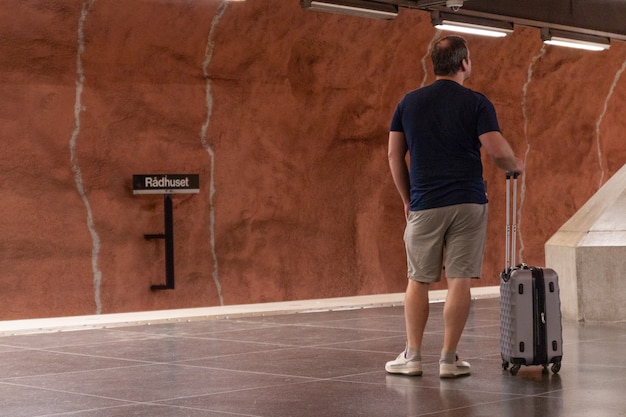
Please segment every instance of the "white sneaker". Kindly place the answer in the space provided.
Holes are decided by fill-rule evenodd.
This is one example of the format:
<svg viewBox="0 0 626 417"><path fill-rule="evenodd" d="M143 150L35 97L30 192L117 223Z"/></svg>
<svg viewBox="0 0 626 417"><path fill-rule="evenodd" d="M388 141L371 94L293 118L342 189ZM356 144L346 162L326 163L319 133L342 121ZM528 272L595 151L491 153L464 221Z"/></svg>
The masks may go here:
<svg viewBox="0 0 626 417"><path fill-rule="evenodd" d="M397 374L401 374L415 376L422 376L422 362L418 360L407 359L405 355L406 355L406 351L404 351L393 361L386 362L385 369L388 373Z"/></svg>
<svg viewBox="0 0 626 417"><path fill-rule="evenodd" d="M470 365L468 362L459 360L458 355L455 362L451 364L440 361L440 378L455 378L461 376L470 375Z"/></svg>

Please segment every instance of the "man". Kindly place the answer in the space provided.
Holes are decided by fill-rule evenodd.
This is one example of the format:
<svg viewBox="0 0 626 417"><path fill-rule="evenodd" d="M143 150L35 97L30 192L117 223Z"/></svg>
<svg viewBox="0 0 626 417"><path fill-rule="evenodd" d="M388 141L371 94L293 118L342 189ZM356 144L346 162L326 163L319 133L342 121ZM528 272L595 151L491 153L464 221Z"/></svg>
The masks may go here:
<svg viewBox="0 0 626 417"><path fill-rule="evenodd" d="M393 180L402 199L407 223L404 235L408 268L408 284L405 296L406 349L394 360L386 363L386 372L409 375L422 375L421 349L423 335L429 313L428 289L431 283L440 281L443 266L447 277L448 291L443 313L444 323L444 337L440 360L440 378L451 378L470 374L470 364L457 358L457 347L469 314L471 301L470 291L471 281L480 277L486 239L487 203L480 152L481 146L500 169L521 173L524 168L523 162L515 156L511 146L501 134L493 105L486 97L463 86L464 81L471 75L471 60L465 40L458 36L446 36L436 43L431 54L436 80L433 84L408 93L399 103L393 116L389 136L388 158ZM410 157L410 170L405 161L407 151Z"/></svg>

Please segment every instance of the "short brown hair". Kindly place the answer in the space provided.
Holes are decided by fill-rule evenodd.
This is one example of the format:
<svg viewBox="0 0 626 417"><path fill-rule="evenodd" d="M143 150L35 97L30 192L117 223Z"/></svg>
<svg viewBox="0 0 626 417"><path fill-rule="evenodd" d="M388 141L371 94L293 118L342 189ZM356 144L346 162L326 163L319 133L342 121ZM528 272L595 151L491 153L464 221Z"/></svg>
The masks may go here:
<svg viewBox="0 0 626 417"><path fill-rule="evenodd" d="M467 60L469 54L466 42L462 36L450 35L442 38L435 43L431 53L431 58L433 63L435 75L445 76L456 74L461 68L463 60Z"/></svg>

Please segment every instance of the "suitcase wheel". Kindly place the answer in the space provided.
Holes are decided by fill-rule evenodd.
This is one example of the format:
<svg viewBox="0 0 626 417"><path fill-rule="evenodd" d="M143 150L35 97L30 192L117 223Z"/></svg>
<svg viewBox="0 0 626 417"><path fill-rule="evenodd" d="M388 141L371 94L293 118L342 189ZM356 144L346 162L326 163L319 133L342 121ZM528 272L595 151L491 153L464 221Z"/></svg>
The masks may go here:
<svg viewBox="0 0 626 417"><path fill-rule="evenodd" d="M520 369L521 367L521 365L519 364L515 364L511 367L510 371L511 375L516 375Z"/></svg>
<svg viewBox="0 0 626 417"><path fill-rule="evenodd" d="M561 367L561 361L554 363L551 368L552 372L555 374L557 374L559 371Z"/></svg>
<svg viewBox="0 0 626 417"><path fill-rule="evenodd" d="M503 370L508 370L509 364L509 362L504 360L503 359L502 366Z"/></svg>

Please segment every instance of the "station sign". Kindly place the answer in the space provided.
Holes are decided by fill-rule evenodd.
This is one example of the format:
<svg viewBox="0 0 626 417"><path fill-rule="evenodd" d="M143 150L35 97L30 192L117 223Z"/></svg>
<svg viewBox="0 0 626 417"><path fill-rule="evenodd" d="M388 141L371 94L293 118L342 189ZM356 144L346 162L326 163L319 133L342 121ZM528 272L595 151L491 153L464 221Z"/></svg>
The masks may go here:
<svg viewBox="0 0 626 417"><path fill-rule="evenodd" d="M133 175L133 194L176 194L199 193L199 174L149 174L145 175Z"/></svg>

